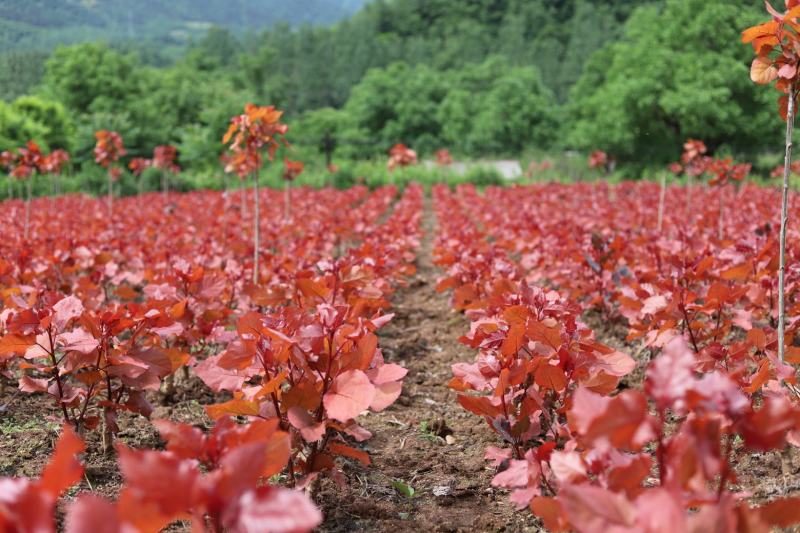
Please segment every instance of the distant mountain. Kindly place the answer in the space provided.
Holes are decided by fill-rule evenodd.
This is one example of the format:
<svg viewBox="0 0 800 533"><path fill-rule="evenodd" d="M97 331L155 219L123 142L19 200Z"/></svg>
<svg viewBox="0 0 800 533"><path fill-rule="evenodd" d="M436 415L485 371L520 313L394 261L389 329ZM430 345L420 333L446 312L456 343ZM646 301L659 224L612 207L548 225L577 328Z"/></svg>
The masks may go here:
<svg viewBox="0 0 800 533"><path fill-rule="evenodd" d="M155 42L166 46L183 44L192 37L204 33L210 26L219 26L238 32L263 29L280 22L296 25L305 23L320 24L331 24L354 13L364 4L366 0L0 0L0 50L47 50L57 45L93 40Z"/></svg>

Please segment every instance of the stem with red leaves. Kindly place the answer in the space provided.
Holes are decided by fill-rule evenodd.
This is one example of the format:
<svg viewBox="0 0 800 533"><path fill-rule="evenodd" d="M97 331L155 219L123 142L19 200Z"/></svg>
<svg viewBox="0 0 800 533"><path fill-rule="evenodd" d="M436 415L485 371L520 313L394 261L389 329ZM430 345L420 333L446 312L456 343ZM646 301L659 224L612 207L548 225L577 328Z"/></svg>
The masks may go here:
<svg viewBox="0 0 800 533"><path fill-rule="evenodd" d="M695 353L699 354L700 350L699 350L697 342L689 320L688 314L684 303L681 303L680 308L682 312L684 318L684 322L688 330L691 342Z"/></svg>
<svg viewBox="0 0 800 533"><path fill-rule="evenodd" d="M789 179L790 175L793 143L793 134L795 115L795 104L796 90L793 84L788 93L788 105L786 125L785 152L782 192L779 260L778 281L779 287L778 302L779 306L778 315L778 358L783 363L785 356L785 279L786 247L786 236L788 221L788 209Z"/></svg>
<svg viewBox="0 0 800 533"><path fill-rule="evenodd" d="M70 418L65 405L63 402L63 388L58 367L58 362L55 356L55 350L52 333L52 328L48 328L47 333L50 347L47 351L50 357L52 366L53 366L52 373L57 385L59 396L59 403L61 407L63 416L66 423L70 423L74 425L74 423Z"/></svg>
<svg viewBox="0 0 800 533"><path fill-rule="evenodd" d="M324 397L327 392L331 382L330 376L333 360L336 354L334 351L334 345L335 331L331 331L328 336L328 346L329 353L327 369L323 378L323 385L320 404L317 409L315 416L317 423L322 422L324 415L324 405L323 401ZM308 457L306 461L306 475L310 474L313 470L313 466L318 452L325 449L327 445L327 433L321 447L317 441L313 443Z"/></svg>

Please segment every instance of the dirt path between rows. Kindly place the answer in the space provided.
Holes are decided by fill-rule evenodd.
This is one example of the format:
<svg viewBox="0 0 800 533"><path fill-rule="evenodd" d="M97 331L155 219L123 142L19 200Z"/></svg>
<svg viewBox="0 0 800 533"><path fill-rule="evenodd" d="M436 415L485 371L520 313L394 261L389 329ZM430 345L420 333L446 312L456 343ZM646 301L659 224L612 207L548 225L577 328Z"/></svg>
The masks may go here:
<svg viewBox="0 0 800 533"><path fill-rule="evenodd" d="M431 253L436 229L435 217L427 197L423 222L424 236L417 260L418 271L406 287L394 294L392 311L397 315L380 333L380 344L386 359L409 369L402 395L395 404L382 413L363 416L359 421L375 435L364 444L374 463L369 468L350 461L344 466L349 485L342 488L329 479L323 480L316 498L326 517L320 532L370 531L415 532L540 531L530 513L515 511L509 504L507 494L489 487L493 472L484 459L485 446L496 442L485 422L462 409L447 384L452 376L451 365L456 362L473 360L474 352L457 342L458 337L468 330L468 320L452 311L446 294L435 293L436 278L440 273L432 263Z"/></svg>

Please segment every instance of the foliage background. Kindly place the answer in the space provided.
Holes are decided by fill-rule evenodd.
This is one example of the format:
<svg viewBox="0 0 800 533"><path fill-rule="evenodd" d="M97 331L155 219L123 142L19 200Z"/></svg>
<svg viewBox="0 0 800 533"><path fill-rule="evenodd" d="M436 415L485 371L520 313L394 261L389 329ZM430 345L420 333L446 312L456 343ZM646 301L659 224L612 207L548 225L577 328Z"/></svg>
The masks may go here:
<svg viewBox="0 0 800 533"><path fill-rule="evenodd" d="M306 160L312 169L323 169L325 147L335 149L334 160L343 172L357 177L356 161L380 160L393 143L405 142L426 157L445 146L459 158L511 157L559 159L601 148L619 160L621 172L637 177L678 158L684 138L703 138L713 151L764 163L761 172L781 160L769 154L779 144L780 124L774 109L777 92L752 84L747 76L750 52L739 40L740 30L761 19L761 5L745 0L378 0L363 4L358 0L260 0L142 1L132 10L124 0L69 1L8 0L0 8L0 69L9 74L0 78L0 150L13 149L32 137L49 149L66 148L74 154L74 169L90 169L94 129L116 129L122 134L131 157L150 155L155 144L176 143L189 184L219 182L220 139L229 118L248 101L274 104L287 111L292 149L288 157Z"/></svg>

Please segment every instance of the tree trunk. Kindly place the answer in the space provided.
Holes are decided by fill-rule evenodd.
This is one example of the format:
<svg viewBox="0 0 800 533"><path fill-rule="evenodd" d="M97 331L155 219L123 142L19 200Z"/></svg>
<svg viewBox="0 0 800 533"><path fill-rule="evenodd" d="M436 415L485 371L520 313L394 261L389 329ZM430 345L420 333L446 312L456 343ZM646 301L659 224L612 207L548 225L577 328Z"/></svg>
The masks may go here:
<svg viewBox="0 0 800 533"><path fill-rule="evenodd" d="M257 284L259 279L259 258L260 236L259 203L259 173L257 169L253 175L254 214L254 249L253 284Z"/></svg>
<svg viewBox="0 0 800 533"><path fill-rule="evenodd" d="M793 134L795 114L795 88L793 85L789 92L785 144L785 156L782 191L781 212L780 242L779 246L778 295L778 330L777 334L779 359L782 363L785 358L785 274L786 252L786 239L788 220L788 202L793 142Z"/></svg>

